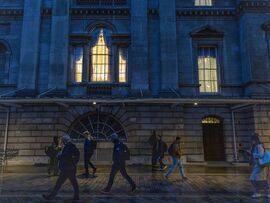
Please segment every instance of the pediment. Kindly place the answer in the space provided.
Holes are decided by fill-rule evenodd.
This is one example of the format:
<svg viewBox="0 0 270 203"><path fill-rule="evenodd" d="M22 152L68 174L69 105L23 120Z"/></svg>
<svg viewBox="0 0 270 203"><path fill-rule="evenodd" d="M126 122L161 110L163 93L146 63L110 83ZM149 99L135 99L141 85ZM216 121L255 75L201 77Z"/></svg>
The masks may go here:
<svg viewBox="0 0 270 203"><path fill-rule="evenodd" d="M190 34L192 37L207 38L222 38L224 36L224 32L219 31L216 29L208 25L203 27L202 27L195 30L190 33Z"/></svg>

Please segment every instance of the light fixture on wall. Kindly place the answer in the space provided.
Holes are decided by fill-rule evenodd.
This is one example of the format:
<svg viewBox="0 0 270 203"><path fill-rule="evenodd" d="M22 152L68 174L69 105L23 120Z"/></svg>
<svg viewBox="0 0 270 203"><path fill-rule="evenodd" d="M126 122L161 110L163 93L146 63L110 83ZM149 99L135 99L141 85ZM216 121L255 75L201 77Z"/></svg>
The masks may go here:
<svg viewBox="0 0 270 203"><path fill-rule="evenodd" d="M195 101L194 106L197 106L199 104L196 102Z"/></svg>

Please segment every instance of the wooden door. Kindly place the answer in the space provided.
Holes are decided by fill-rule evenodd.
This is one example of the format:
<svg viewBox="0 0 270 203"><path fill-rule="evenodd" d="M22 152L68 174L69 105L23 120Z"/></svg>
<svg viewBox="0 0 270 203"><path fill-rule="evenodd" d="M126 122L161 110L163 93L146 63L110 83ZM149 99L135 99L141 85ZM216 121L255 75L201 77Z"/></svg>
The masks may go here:
<svg viewBox="0 0 270 203"><path fill-rule="evenodd" d="M218 118L212 117L208 117L204 119L202 123L203 127L203 133L204 153L205 161L225 161L225 153L224 144L223 127L222 122Z"/></svg>

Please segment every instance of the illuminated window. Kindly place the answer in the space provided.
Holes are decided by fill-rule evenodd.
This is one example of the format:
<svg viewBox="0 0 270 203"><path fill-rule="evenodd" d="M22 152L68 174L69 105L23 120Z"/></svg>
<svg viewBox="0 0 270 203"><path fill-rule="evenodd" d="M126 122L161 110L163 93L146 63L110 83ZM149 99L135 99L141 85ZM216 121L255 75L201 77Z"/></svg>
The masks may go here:
<svg viewBox="0 0 270 203"><path fill-rule="evenodd" d="M83 47L74 47L73 50L73 71L74 77L73 81L77 83L78 83L82 82L83 68Z"/></svg>
<svg viewBox="0 0 270 203"><path fill-rule="evenodd" d="M202 122L204 124L220 124L220 120L218 118L214 117L207 117L203 119Z"/></svg>
<svg viewBox="0 0 270 203"><path fill-rule="evenodd" d="M101 30L98 36L98 39L96 44L92 47L91 52L92 56L91 57L92 61L92 65L91 72L92 70L91 77L91 81L94 82L110 82L110 58L109 49L105 41L103 30Z"/></svg>
<svg viewBox="0 0 270 203"><path fill-rule="evenodd" d="M203 93L217 93L218 91L218 87L217 68L217 48L215 47L199 47L198 50L198 70L199 74L200 92Z"/></svg>
<svg viewBox="0 0 270 203"><path fill-rule="evenodd" d="M127 54L123 51L125 50L120 50L119 53L119 82L123 83L127 82Z"/></svg>
<svg viewBox="0 0 270 203"><path fill-rule="evenodd" d="M195 0L195 6L212 6L213 4L212 0Z"/></svg>

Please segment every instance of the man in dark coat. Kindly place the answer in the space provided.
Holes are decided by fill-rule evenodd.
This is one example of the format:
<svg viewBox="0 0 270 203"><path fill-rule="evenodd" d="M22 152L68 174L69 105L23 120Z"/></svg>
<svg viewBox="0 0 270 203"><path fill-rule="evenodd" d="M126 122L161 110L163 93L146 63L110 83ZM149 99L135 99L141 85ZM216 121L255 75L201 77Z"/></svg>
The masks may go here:
<svg viewBox="0 0 270 203"><path fill-rule="evenodd" d="M87 179L89 176L89 167L87 166L91 165L90 166L93 170L93 175L95 175L97 169L93 163L91 162L91 158L93 155L96 148L96 142L92 136L91 135L89 131L85 131L84 134L85 138L84 145L84 160L85 174L84 174Z"/></svg>
<svg viewBox="0 0 270 203"><path fill-rule="evenodd" d="M152 134L148 140L148 142L152 147L152 170L155 171L165 170L167 167L163 162L164 155L167 150L167 145L162 139L162 135L157 135L156 131L152 131ZM159 165L157 165L157 162L159 162Z"/></svg>
<svg viewBox="0 0 270 203"><path fill-rule="evenodd" d="M62 185L68 179L69 179L73 187L74 191L74 196L72 200L79 200L79 188L78 183L76 178L77 162L78 164L80 154L78 149L71 141L70 135L66 135L62 137L62 142L64 145L62 152L58 157L59 161L59 165L60 173L53 191L48 195L43 195L43 198L47 200L52 200L56 196Z"/></svg>
<svg viewBox="0 0 270 203"><path fill-rule="evenodd" d="M152 132L152 133L148 140L148 143L151 145L152 149L152 169L153 171L158 170L159 170L158 167L157 163L158 157L158 138L155 130L153 131Z"/></svg>
<svg viewBox="0 0 270 203"><path fill-rule="evenodd" d="M109 193L113 184L114 178L118 171L120 171L121 175L128 181L131 186L131 192L135 192L136 188L136 184L126 172L125 163L128 158L126 156L126 152L129 152L127 147L120 141L117 134L113 134L111 137L111 141L114 143L113 156L113 164L111 170L110 177L107 186L104 190L100 191L103 193Z"/></svg>

